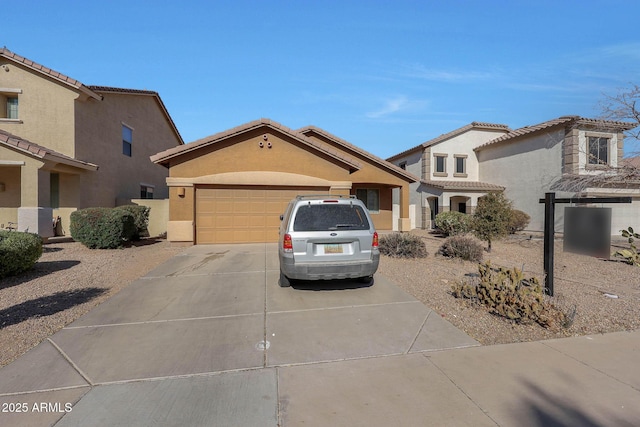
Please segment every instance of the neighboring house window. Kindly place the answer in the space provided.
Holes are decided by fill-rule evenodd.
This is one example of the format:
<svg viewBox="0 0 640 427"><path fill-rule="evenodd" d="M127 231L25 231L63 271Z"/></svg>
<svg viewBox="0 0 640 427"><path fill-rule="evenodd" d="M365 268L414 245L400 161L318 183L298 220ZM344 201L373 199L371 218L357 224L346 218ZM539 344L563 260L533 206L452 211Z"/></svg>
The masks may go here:
<svg viewBox="0 0 640 427"><path fill-rule="evenodd" d="M590 136L588 139L588 165L608 165L608 157L609 139L604 137L597 137Z"/></svg>
<svg viewBox="0 0 640 427"><path fill-rule="evenodd" d="M142 184L140 188L141 189L140 194L140 198L143 199L153 199L154 189L154 187L149 185Z"/></svg>
<svg viewBox="0 0 640 427"><path fill-rule="evenodd" d="M17 96L15 97L7 97L7 104L6 109L7 111L6 118L11 119L18 119L18 98Z"/></svg>
<svg viewBox="0 0 640 427"><path fill-rule="evenodd" d="M373 213L379 213L379 189L356 189L356 196L359 200L363 201L368 210Z"/></svg>
<svg viewBox="0 0 640 427"><path fill-rule="evenodd" d="M454 176L457 177L467 177L466 168L466 163L467 155L456 155L454 156L455 162L455 167Z"/></svg>
<svg viewBox="0 0 640 427"><path fill-rule="evenodd" d="M446 161L447 155L445 154L434 154L434 175L437 176L445 176L447 175L446 166Z"/></svg>
<svg viewBox="0 0 640 427"><path fill-rule="evenodd" d="M399 165L399 166L401 169L406 170L406 167L407 163L405 160L403 163L402 161Z"/></svg>
<svg viewBox="0 0 640 427"><path fill-rule="evenodd" d="M132 137L133 129L125 125L122 125L122 144L123 154L130 157L132 156Z"/></svg>
<svg viewBox="0 0 640 427"><path fill-rule="evenodd" d="M19 100L18 95L23 91L20 89L0 88L0 119L18 120L18 110Z"/></svg>

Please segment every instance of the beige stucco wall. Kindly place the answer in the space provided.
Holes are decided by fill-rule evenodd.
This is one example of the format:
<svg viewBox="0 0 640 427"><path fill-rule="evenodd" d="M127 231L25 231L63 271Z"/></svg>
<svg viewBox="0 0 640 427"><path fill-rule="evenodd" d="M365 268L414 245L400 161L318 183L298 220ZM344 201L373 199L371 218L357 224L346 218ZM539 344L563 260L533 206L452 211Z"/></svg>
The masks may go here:
<svg viewBox="0 0 640 427"><path fill-rule="evenodd" d="M149 222L148 229L150 237L157 237L167 233L167 226L169 215L169 199L134 199L130 201L134 204L142 206L147 206L150 208L149 215Z"/></svg>
<svg viewBox="0 0 640 427"><path fill-rule="evenodd" d="M178 145L179 141L166 119L154 96L105 93L100 93L105 97L101 102L91 98L76 103L76 150L78 158L99 165L98 171L82 179L81 186L82 199L79 207L114 206L118 200L128 200L140 197L140 184L146 184L154 187L154 199L163 199L168 197L168 190L166 185L167 169L150 161L149 157L158 152ZM122 151L122 124L133 129L132 156L125 156Z"/></svg>
<svg viewBox="0 0 640 427"><path fill-rule="evenodd" d="M327 156L327 161L319 161L318 156L300 143L281 135L259 129L229 140L185 154L176 160L172 160L170 171L170 178L191 178L232 172L269 171L274 172L285 171L292 174L309 175L333 181L350 181L349 171L337 161ZM192 221L195 217L194 186L170 187L170 221ZM266 142L271 143L271 148L267 147ZM268 141L263 140L266 132ZM296 181L290 185L300 185Z"/></svg>
<svg viewBox="0 0 640 427"><path fill-rule="evenodd" d="M194 185L205 184L230 185L284 185L329 187L332 194L354 194L357 188L375 188L380 190L380 212L371 214L376 228L383 230L393 229L392 190L393 186L406 187L402 192L404 199L408 201L408 184L406 180L392 173L384 171L378 166L371 164L371 160L342 150L346 156L357 159L363 167L359 170L350 173L349 166L285 134L264 127L234 136L224 141L219 141L207 147L203 147L170 160L170 206L168 230L172 240L193 240L193 221L195 216ZM409 230L408 208L401 225L404 229Z"/></svg>
<svg viewBox="0 0 640 427"><path fill-rule="evenodd" d="M7 64L9 71L0 73L0 88L20 89L22 92L18 94L18 121L0 120L0 128L33 142L40 144L60 153L73 157L75 153L74 138L74 101L79 95L71 88L10 61L0 59L0 64Z"/></svg>
<svg viewBox="0 0 640 427"><path fill-rule="evenodd" d="M564 135L564 128L555 131L540 133L536 135L507 143L490 146L479 151L478 155L480 166L480 180L505 186L505 196L513 202L514 208L521 210L530 215L531 219L528 229L535 230L542 230L544 226L544 205L539 203L539 199L544 198L545 192L549 191L552 184L562 176L562 154ZM555 225L557 231L562 231L564 217L560 209L556 209L556 218ZM555 197L568 197L572 194L557 192Z"/></svg>

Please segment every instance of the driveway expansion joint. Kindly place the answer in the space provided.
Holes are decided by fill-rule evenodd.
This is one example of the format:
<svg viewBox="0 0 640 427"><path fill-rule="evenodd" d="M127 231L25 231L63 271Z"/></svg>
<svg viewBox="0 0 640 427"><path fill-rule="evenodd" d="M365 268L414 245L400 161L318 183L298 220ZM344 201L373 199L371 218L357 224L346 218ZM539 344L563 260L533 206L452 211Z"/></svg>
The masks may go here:
<svg viewBox="0 0 640 427"><path fill-rule="evenodd" d="M94 385L93 381L89 378L87 374L76 364L72 360L51 338L47 338L47 340L62 356L76 371L88 384L89 386L93 387Z"/></svg>

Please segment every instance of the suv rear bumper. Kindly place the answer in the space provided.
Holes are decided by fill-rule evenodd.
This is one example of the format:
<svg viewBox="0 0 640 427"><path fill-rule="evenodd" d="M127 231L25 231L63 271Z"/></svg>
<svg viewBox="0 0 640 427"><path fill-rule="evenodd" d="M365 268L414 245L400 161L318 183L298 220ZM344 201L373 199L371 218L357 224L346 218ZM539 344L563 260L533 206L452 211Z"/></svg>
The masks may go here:
<svg viewBox="0 0 640 427"><path fill-rule="evenodd" d="M283 274L290 279L299 280L320 280L343 279L366 277L370 277L377 271L379 263L379 253L372 254L372 259L355 261L328 263L324 262L315 264L311 263L302 264L296 263L293 258L283 257L280 260L280 267Z"/></svg>

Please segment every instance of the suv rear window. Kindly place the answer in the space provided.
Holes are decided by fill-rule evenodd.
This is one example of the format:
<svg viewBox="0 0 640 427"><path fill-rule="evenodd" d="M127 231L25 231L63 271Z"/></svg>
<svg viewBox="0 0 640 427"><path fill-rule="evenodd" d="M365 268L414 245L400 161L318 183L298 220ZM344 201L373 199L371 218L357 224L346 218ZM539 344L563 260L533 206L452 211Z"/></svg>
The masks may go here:
<svg viewBox="0 0 640 427"><path fill-rule="evenodd" d="M300 206L296 212L293 227L293 231L322 231L345 230L368 230L370 227L365 212L360 206L343 204L312 204Z"/></svg>

